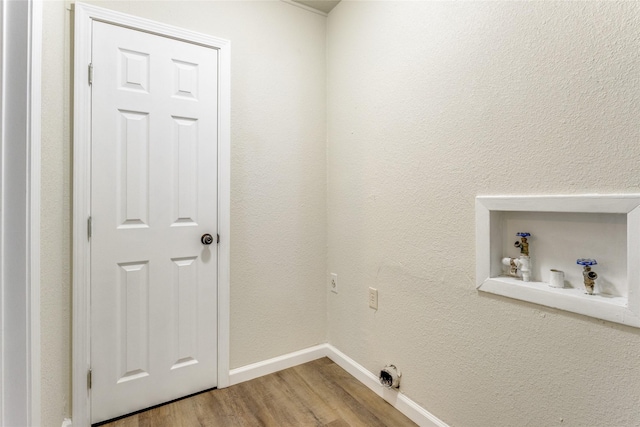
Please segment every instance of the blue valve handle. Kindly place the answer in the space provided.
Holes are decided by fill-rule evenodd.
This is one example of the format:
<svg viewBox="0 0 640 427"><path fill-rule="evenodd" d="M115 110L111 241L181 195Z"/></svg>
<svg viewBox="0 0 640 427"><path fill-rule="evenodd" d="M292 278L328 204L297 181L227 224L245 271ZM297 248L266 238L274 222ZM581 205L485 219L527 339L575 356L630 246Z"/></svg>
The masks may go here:
<svg viewBox="0 0 640 427"><path fill-rule="evenodd" d="M594 259L590 259L582 258L581 259L577 259L577 261L576 263L580 265L587 266L596 265L597 263L598 262Z"/></svg>
<svg viewBox="0 0 640 427"><path fill-rule="evenodd" d="M521 237L528 237L532 235L528 232L519 232L515 234L518 236Z"/></svg>

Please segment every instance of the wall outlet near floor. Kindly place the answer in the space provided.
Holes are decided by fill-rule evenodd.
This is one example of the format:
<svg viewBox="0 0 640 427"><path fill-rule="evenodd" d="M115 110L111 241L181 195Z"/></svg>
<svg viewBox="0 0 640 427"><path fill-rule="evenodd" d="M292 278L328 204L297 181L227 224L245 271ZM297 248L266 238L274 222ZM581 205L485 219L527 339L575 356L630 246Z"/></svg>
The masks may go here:
<svg viewBox="0 0 640 427"><path fill-rule="evenodd" d="M369 307L373 309L378 309L378 293L377 289L370 287L369 288L368 299L369 303Z"/></svg>
<svg viewBox="0 0 640 427"><path fill-rule="evenodd" d="M330 276L331 276L330 281L330 288L332 292L337 294L338 292L338 285L337 274L333 273L331 273Z"/></svg>

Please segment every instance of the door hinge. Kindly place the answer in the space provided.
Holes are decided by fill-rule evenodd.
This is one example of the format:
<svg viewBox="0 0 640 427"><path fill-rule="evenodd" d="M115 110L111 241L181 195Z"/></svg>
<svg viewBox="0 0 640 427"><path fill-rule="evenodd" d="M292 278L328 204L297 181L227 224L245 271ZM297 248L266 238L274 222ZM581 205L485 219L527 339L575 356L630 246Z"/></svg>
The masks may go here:
<svg viewBox="0 0 640 427"><path fill-rule="evenodd" d="M217 242L219 245L220 241L220 236L221 235L217 234Z"/></svg>
<svg viewBox="0 0 640 427"><path fill-rule="evenodd" d="M92 371L90 368L87 373L87 388L90 389L92 388Z"/></svg>
<svg viewBox="0 0 640 427"><path fill-rule="evenodd" d="M87 229L88 239L91 239L92 235L92 217L88 217L87 224Z"/></svg>
<svg viewBox="0 0 640 427"><path fill-rule="evenodd" d="M91 62L88 66L88 84L91 85L92 85L93 79L93 65Z"/></svg>

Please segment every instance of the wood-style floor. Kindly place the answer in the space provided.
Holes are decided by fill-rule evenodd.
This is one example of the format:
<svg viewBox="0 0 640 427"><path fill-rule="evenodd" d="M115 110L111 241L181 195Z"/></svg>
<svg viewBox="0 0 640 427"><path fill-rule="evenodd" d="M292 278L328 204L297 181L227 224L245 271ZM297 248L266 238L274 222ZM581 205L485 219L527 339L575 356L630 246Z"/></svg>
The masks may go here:
<svg viewBox="0 0 640 427"><path fill-rule="evenodd" d="M324 358L223 389L203 393L102 425L108 427L230 427L240 426L253 427L324 426L329 427L364 426L368 427L385 426L394 427L415 426L415 424L329 359Z"/></svg>

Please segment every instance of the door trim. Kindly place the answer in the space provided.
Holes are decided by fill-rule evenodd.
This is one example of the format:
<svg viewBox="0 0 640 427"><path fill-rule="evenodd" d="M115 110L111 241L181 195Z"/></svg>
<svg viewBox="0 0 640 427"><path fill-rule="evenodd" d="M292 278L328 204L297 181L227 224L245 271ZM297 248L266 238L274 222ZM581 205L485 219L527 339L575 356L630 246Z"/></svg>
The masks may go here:
<svg viewBox="0 0 640 427"><path fill-rule="evenodd" d="M0 425L15 424L40 425L41 414L40 275L40 229L41 121L42 9L42 0L32 0L28 2L3 2L0 6L0 110L0 162L6 166L9 161L19 166L14 168L0 167L0 270ZM16 223L16 218L22 218L24 222Z"/></svg>
<svg viewBox="0 0 640 427"><path fill-rule="evenodd" d="M88 82L88 66L91 61L92 21L100 21L204 46L218 50L218 94L218 231L220 235L218 250L218 370L218 388L229 387L230 295L230 42L226 40L102 8L75 2L74 61L74 118L73 203L73 252L72 391L73 422L75 426L90 426L90 391L87 386L87 375L90 365L90 247L87 231L87 221L90 215L91 189L91 149L90 145L91 125L91 91Z"/></svg>

